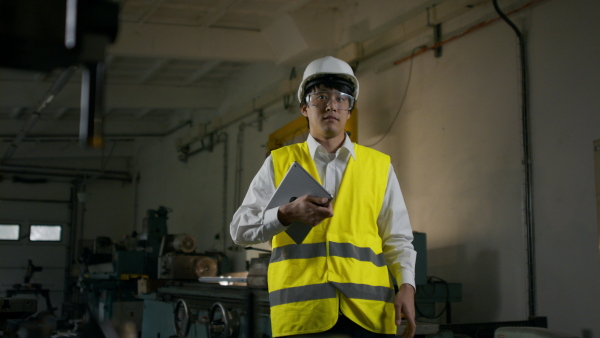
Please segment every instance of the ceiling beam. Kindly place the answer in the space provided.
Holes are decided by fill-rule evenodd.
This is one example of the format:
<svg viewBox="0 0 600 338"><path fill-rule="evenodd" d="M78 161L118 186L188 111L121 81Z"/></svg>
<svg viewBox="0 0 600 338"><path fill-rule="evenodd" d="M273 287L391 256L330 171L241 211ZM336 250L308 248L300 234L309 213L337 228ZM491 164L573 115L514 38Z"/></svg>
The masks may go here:
<svg viewBox="0 0 600 338"><path fill-rule="evenodd" d="M217 1L217 5L214 10L207 14L205 18L203 18L204 22L202 23L203 27L209 27L221 18L229 9L242 1L243 0L222 0L218 2Z"/></svg>
<svg viewBox="0 0 600 338"><path fill-rule="evenodd" d="M222 63L223 62L215 60L213 61L209 61L207 62L198 69L192 73L186 78L184 82L189 85L195 82L206 74L208 73Z"/></svg>
<svg viewBox="0 0 600 338"><path fill-rule="evenodd" d="M147 69L145 73L141 76L140 80L141 82L145 82L147 81L159 71L165 67L165 65L170 61L167 59L157 59L151 67Z"/></svg>
<svg viewBox="0 0 600 338"><path fill-rule="evenodd" d="M164 0L158 0L160 1L156 1L140 19L138 22L141 23L145 22L151 15L155 13L158 8L159 7L166 1Z"/></svg>
<svg viewBox="0 0 600 338"><path fill-rule="evenodd" d="M135 119L139 120L151 113L153 109L149 108L145 108L143 109L142 109L138 112L135 115Z"/></svg>
<svg viewBox="0 0 600 338"><path fill-rule="evenodd" d="M10 119L18 119L21 114L24 110L24 108L22 107L16 107L12 109L10 113Z"/></svg>
<svg viewBox="0 0 600 338"><path fill-rule="evenodd" d="M54 120L59 120L66 114L69 109L70 108L63 107L62 108L58 108L54 114L53 117Z"/></svg>
<svg viewBox="0 0 600 338"><path fill-rule="evenodd" d="M262 35L258 32L245 31L216 28L204 28L184 26L127 23L123 22L120 26L120 30L115 44L108 48L108 55L185 59L199 59L210 60L217 59L225 61L248 62L275 61L276 57Z"/></svg>

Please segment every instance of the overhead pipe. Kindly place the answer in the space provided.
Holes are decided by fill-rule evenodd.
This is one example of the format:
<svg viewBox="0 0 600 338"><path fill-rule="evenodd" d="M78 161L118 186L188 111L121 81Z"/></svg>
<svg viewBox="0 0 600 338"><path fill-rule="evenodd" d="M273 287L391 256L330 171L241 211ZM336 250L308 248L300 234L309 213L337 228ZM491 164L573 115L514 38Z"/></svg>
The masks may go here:
<svg viewBox="0 0 600 338"><path fill-rule="evenodd" d="M45 170L70 171L80 174L105 174L119 176L129 177L130 174L128 172L118 171L99 170L89 169L81 169L64 167L44 166L29 165L7 164L1 164L0 168L6 167L13 168L20 168L31 169L38 170L36 169Z"/></svg>
<svg viewBox="0 0 600 338"><path fill-rule="evenodd" d="M23 139L22 142L48 143L67 142L72 142L79 137L76 135L62 135L54 134L56 135L48 134L35 134L30 136ZM136 140L133 138L115 138L108 141L115 142L133 142ZM0 134L0 139L12 139L10 140L4 140L0 142L11 142L15 135Z"/></svg>
<svg viewBox="0 0 600 338"><path fill-rule="evenodd" d="M251 109L242 108L238 109L239 113L238 115L223 123L211 130L198 135L192 136L178 144L178 151L189 147L196 142L201 141L207 136L227 128L239 122L243 123L243 120L257 113L258 128L260 132L262 129L262 121L266 119L271 115L277 114L272 112L268 117L264 112L265 109L279 102L280 100L285 99L286 95L289 95L291 91L287 90L273 90L271 92L253 100ZM285 82L290 83L287 79ZM260 101L258 104L255 102Z"/></svg>
<svg viewBox="0 0 600 338"><path fill-rule="evenodd" d="M497 21L503 19L500 16L480 23L470 27L463 32L438 42L430 46L424 46L416 52L411 52L411 54L405 57L392 62L392 66L394 66L409 60L413 58L431 50L435 50L440 47L448 43L465 36L473 32L489 25ZM519 12L531 6L545 0L533 0L505 14L510 15Z"/></svg>
<svg viewBox="0 0 600 338"><path fill-rule="evenodd" d="M36 199L16 198L4 198L0 197L0 201L13 202L18 202L39 203L45 203L64 204L68 204L70 200L58 200L40 199Z"/></svg>
<svg viewBox="0 0 600 338"><path fill-rule="evenodd" d="M192 126L192 120L187 120L167 131L163 133L135 133L131 134L123 133L103 134L103 138L108 141L121 142L130 142L135 141L135 138L150 137L165 137L170 135L186 126ZM79 135L69 134L33 134L25 138L21 141L26 142L33 139L37 142L43 141L51 142L56 140L56 142L65 141L79 141ZM16 136L12 135L0 134L0 138L11 138Z"/></svg>
<svg viewBox="0 0 600 338"><path fill-rule="evenodd" d="M529 113L529 88L527 54L525 37L520 30L502 11L498 5L497 0L493 0L493 4L496 11L500 16L513 30L518 38L519 44L521 75L521 96L522 103L521 116L522 130L523 152L525 171L525 194L523 202L525 206L525 216L527 239L528 282L529 317L536 316L537 310L535 267L535 241L534 234L533 201L532 160L531 155Z"/></svg>
<svg viewBox="0 0 600 338"><path fill-rule="evenodd" d="M127 172L74 168L27 165L7 164L2 161L0 164L0 173L12 173L28 175L34 175L51 176L76 178L88 175L103 180L116 180L124 182L131 182L132 180L131 174ZM191 125L191 120L187 120L164 133L156 134L130 134L129 137L163 137L168 136L173 133L188 125ZM5 169L6 167L11 168L22 168L34 170L43 170L41 171L20 171ZM74 174L50 172L47 170L53 170L67 172L72 172ZM36 136L39 137L57 137L64 138L64 135L54 136L46 135L48 136ZM114 134L107 137L124 137L125 135ZM78 136L66 136L71 137L75 140L78 139ZM26 142L26 139L21 138L19 142Z"/></svg>
<svg viewBox="0 0 600 338"><path fill-rule="evenodd" d="M36 123L42 112L47 106L68 82L77 69L76 65L65 69L59 76L50 88L44 95L40 102L23 127L18 133L12 143L7 149L1 162L3 163L9 160L13 155L18 147L26 136Z"/></svg>
<svg viewBox="0 0 600 338"><path fill-rule="evenodd" d="M7 174L30 175L42 176L57 177L70 178L72 179L89 178L87 175L75 174L60 173L40 171L11 170L0 169L0 173ZM95 179L106 180L119 181L125 183L130 183L132 179L129 177L124 177L105 175L99 175L92 176Z"/></svg>

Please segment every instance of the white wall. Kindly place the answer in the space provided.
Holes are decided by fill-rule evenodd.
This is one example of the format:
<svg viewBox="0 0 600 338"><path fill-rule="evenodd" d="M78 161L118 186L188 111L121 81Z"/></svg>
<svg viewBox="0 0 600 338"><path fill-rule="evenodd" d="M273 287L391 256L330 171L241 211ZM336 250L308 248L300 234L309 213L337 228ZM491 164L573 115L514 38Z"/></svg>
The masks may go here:
<svg viewBox="0 0 600 338"><path fill-rule="evenodd" d="M463 302L453 305L453 322L487 322L497 320L521 320L527 318L527 305L525 239L521 211L522 180L517 63L514 38L504 26L497 24L444 46L442 58L435 58L432 52L415 58L406 100L389 134L375 148L390 154L405 196L414 230L428 233L428 274L463 285ZM360 103L360 142L369 145L379 140L392 121L401 103L411 65L410 61L381 73L359 74L364 95Z"/></svg>
<svg viewBox="0 0 600 338"><path fill-rule="evenodd" d="M131 235L134 228L133 216L134 198L134 187L133 183L108 180L92 180L84 186L85 202L83 216L83 220L82 231L78 231L80 238L87 240L92 240L99 236L107 236L111 238L115 241L120 241L125 235Z"/></svg>
<svg viewBox="0 0 600 338"><path fill-rule="evenodd" d="M453 307L453 318L460 322L472 322L525 319L527 315L527 269L523 207L523 169L521 162L520 94L516 37L507 26L498 22L445 46L442 58L434 59L432 52L415 58L412 77L406 102L389 135L376 148L391 154L406 198L414 229L428 233L429 274L463 284L463 302ZM599 89L599 23L593 17L598 10L598 2L556 0L542 3L515 20L526 23L530 39L531 109L536 245L537 314L548 317L550 327L580 336L598 335L600 331L600 279L594 185L593 141L600 138ZM359 73L363 97L359 105L362 144L369 144L379 139L393 118L405 88L411 61L380 73Z"/></svg>
<svg viewBox="0 0 600 338"><path fill-rule="evenodd" d="M600 336L600 280L598 242L598 227L595 208L594 175L594 140L600 139L600 68L598 64L600 57L600 21L596 18L600 8L599 1L563 1L553 0L543 4L531 14L531 59L534 184L534 204L536 228L537 280L540 314L548 315L550 325L583 336Z"/></svg>

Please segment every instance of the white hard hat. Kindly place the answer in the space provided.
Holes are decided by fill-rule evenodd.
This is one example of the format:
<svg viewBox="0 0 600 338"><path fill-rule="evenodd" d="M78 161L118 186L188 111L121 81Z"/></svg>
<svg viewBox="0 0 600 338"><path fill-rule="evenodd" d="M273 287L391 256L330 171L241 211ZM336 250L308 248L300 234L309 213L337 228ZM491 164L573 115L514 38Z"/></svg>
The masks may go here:
<svg viewBox="0 0 600 338"><path fill-rule="evenodd" d="M303 79L298 90L298 98L301 103L305 93L305 85L311 80L321 76L330 74L339 76L351 82L354 88L352 95L356 100L358 98L359 90L359 84L357 78L356 78L352 69L349 64L341 60L331 56L327 56L313 61L305 68Z"/></svg>

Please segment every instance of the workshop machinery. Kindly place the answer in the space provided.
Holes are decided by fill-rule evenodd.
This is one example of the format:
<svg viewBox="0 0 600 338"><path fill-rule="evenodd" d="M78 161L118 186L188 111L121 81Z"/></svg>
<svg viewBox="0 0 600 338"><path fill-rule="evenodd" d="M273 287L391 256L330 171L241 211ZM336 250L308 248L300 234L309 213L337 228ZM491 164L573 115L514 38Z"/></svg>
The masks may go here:
<svg viewBox="0 0 600 338"><path fill-rule="evenodd" d="M82 257L86 270L80 281L81 289L93 314L100 322L108 320L131 321L141 328L144 309L143 301L138 297L140 286L145 288L162 284L158 281L194 281L203 276L214 276L227 271L227 259L222 253L196 253L196 241L193 236L186 234L168 234L167 221L170 209L162 206L155 210L148 210L143 223L143 229L141 234L134 233L117 242L105 237L96 238L93 247L86 249Z"/></svg>
<svg viewBox="0 0 600 338"><path fill-rule="evenodd" d="M246 278L234 278L222 277L222 283L211 281L221 277L215 277L209 282L178 282L170 281L155 292L144 296L144 317L142 331L142 336L147 338L176 336L181 337L238 337L242 338L251 337L271 337L270 326L268 292L265 288L249 288L243 283L234 283L230 280L242 281Z"/></svg>
<svg viewBox="0 0 600 338"><path fill-rule="evenodd" d="M269 251L260 249L259 251L266 251L250 261L247 273L241 275L227 274L217 277L202 277L196 282L179 282L171 280L159 286L155 290L141 296L144 300L144 317L141 337L151 338L161 336L224 338L267 337L271 336L268 295L267 274L270 257ZM415 247L420 257L417 262L417 295L415 302L420 311L420 317L432 317L444 313L436 314L436 303L445 304L445 312L449 321L451 312L449 303L461 301L461 284L447 283L427 277L426 234L415 232ZM419 323L417 333L435 335L439 330L439 324ZM399 333L404 329L400 326Z"/></svg>

